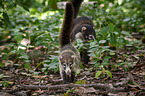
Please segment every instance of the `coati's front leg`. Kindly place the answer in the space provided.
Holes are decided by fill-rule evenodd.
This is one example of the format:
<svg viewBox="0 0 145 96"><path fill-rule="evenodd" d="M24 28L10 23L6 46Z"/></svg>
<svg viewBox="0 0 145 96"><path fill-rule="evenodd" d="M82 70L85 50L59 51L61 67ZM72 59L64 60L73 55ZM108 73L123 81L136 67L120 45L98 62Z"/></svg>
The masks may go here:
<svg viewBox="0 0 145 96"><path fill-rule="evenodd" d="M64 83L66 83L64 84L68 83L68 78L64 70L62 74L63 82Z"/></svg>
<svg viewBox="0 0 145 96"><path fill-rule="evenodd" d="M73 83L75 76L75 72L73 72L72 71L71 76L67 75L64 70L62 74L63 82L64 84L71 83Z"/></svg>
<svg viewBox="0 0 145 96"><path fill-rule="evenodd" d="M70 81L68 82L73 83L75 76L75 72L72 72L71 75Z"/></svg>
<svg viewBox="0 0 145 96"><path fill-rule="evenodd" d="M67 84L68 83L73 83L75 76L75 72L73 72L72 71L71 76L67 75L63 70L62 79L63 77L63 83Z"/></svg>

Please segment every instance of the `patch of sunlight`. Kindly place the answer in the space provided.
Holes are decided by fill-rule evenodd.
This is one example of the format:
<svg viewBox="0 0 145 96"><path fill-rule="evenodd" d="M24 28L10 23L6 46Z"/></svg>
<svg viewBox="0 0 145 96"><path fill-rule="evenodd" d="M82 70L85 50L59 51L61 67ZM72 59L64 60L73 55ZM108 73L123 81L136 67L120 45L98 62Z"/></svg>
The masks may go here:
<svg viewBox="0 0 145 96"><path fill-rule="evenodd" d="M43 3L44 0L36 0L36 2L41 3Z"/></svg>
<svg viewBox="0 0 145 96"><path fill-rule="evenodd" d="M106 12L109 12L111 10L107 9L106 8Z"/></svg>
<svg viewBox="0 0 145 96"><path fill-rule="evenodd" d="M84 2L88 2L88 0L84 0Z"/></svg>
<svg viewBox="0 0 145 96"><path fill-rule="evenodd" d="M48 16L52 16L56 14L54 13L58 13L57 9L56 11L48 11L40 14L36 13L35 15L31 15L31 17L35 17L39 19L43 19L42 20L47 18Z"/></svg>
<svg viewBox="0 0 145 96"><path fill-rule="evenodd" d="M123 6L122 8L123 12L128 13L129 11L129 10L124 8Z"/></svg>
<svg viewBox="0 0 145 96"><path fill-rule="evenodd" d="M42 13L40 18L42 19L46 19L47 16L52 16L56 13L58 13L58 11L48 11L44 13Z"/></svg>
<svg viewBox="0 0 145 96"><path fill-rule="evenodd" d="M118 4L121 5L123 2L123 0L118 0Z"/></svg>

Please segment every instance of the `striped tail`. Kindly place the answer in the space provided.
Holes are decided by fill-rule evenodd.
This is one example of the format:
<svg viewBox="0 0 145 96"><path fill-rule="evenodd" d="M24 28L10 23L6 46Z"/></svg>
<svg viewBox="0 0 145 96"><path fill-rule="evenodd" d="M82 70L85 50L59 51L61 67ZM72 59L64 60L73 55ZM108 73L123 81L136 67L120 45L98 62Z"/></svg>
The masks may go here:
<svg viewBox="0 0 145 96"><path fill-rule="evenodd" d="M70 3L71 1L74 7L74 20L76 18L81 4L83 1L84 0L70 0Z"/></svg>
<svg viewBox="0 0 145 96"><path fill-rule="evenodd" d="M74 8L71 2L68 2L66 5L65 10L65 14L62 27L60 37L60 46L61 48L67 44L71 43L70 42L70 35L72 31L73 22L74 12Z"/></svg>

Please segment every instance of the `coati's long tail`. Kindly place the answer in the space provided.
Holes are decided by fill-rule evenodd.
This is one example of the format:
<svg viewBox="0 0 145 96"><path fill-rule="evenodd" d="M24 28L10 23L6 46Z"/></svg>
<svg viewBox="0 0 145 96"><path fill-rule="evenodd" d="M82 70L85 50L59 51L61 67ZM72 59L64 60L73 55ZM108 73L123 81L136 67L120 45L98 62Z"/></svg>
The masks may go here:
<svg viewBox="0 0 145 96"><path fill-rule="evenodd" d="M67 44L71 43L70 42L70 35L72 31L73 22L74 12L74 8L71 2L69 2L66 4L65 13L64 20L63 21L63 25L61 30L60 39L60 46L61 48Z"/></svg>
<svg viewBox="0 0 145 96"><path fill-rule="evenodd" d="M81 4L83 1L84 0L70 0L70 3L71 1L74 7L74 20L76 18Z"/></svg>

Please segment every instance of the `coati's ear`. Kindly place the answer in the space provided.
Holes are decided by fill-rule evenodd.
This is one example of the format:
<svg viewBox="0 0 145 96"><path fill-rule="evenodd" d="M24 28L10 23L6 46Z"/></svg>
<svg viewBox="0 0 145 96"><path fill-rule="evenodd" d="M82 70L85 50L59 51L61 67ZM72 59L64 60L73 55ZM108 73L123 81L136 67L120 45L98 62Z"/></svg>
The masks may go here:
<svg viewBox="0 0 145 96"><path fill-rule="evenodd" d="M73 55L70 57L74 59L75 57L75 55Z"/></svg>
<svg viewBox="0 0 145 96"><path fill-rule="evenodd" d="M76 56L74 55L71 56L73 59L75 63L75 60Z"/></svg>
<svg viewBox="0 0 145 96"><path fill-rule="evenodd" d="M59 61L62 59L62 56L60 56L58 57Z"/></svg>
<svg viewBox="0 0 145 96"><path fill-rule="evenodd" d="M87 28L86 27L82 27L82 32L86 30Z"/></svg>

